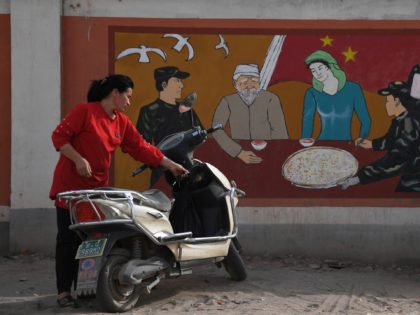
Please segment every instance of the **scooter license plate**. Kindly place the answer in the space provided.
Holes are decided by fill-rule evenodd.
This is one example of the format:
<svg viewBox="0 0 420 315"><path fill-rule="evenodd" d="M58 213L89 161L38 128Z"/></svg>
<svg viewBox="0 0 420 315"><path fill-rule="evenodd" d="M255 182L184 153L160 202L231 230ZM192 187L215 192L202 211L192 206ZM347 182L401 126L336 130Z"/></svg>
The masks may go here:
<svg viewBox="0 0 420 315"><path fill-rule="evenodd" d="M92 240L85 241L80 244L75 258L79 259L102 256L104 251L104 250L107 240L106 238L102 239Z"/></svg>

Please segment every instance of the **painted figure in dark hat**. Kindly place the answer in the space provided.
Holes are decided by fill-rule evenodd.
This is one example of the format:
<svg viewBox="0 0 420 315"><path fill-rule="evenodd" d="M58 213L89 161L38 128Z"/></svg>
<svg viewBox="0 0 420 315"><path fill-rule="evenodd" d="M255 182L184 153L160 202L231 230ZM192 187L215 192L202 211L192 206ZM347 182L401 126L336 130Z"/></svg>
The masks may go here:
<svg viewBox="0 0 420 315"><path fill-rule="evenodd" d="M382 137L373 140L361 139L356 139L356 144L366 149L381 150L386 151L385 155L373 163L363 167L358 171L357 176L348 179L342 183L342 188L347 189L348 187L359 183L366 184L387 178L400 175L400 180L395 190L398 192L420 192L420 113L419 99L415 98L415 87L413 79L415 73L420 67L414 66L409 76L408 83L399 81L389 83L388 87L377 91L381 95L386 96L386 101L385 105L388 115L395 117L392 121L391 125L387 133Z"/></svg>
<svg viewBox="0 0 420 315"><path fill-rule="evenodd" d="M188 78L191 74L180 70L176 67L172 66L168 66L155 69L154 74L156 88L159 93L159 97L153 102L143 107L140 112L136 126L138 130L145 140L152 144L157 145L162 139L171 134L183 131L188 130L195 126L202 126L197 114L191 107L194 98L189 98L181 102L177 101L181 98L182 90L184 86L182 80ZM160 175L159 171L152 171L151 186L157 181Z"/></svg>

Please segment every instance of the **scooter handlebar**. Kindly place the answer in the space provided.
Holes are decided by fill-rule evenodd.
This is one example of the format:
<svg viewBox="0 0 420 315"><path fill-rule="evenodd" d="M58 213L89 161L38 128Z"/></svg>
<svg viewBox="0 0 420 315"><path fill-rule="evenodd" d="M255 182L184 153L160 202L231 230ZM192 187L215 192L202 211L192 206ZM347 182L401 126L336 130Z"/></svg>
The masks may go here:
<svg viewBox="0 0 420 315"><path fill-rule="evenodd" d="M209 128L204 131L202 130L199 132L204 135L213 133L214 132L223 128L222 124L218 123ZM132 171L132 177L134 177L140 174L150 167L148 164L145 164L141 166Z"/></svg>
<svg viewBox="0 0 420 315"><path fill-rule="evenodd" d="M133 169L132 176L133 177L134 177L138 175L147 169L151 167L147 164L145 164L139 167L134 170Z"/></svg>
<svg viewBox="0 0 420 315"><path fill-rule="evenodd" d="M237 188L235 188L235 191L238 197L242 197L246 196L246 193L243 191Z"/></svg>
<svg viewBox="0 0 420 315"><path fill-rule="evenodd" d="M221 129L223 129L223 127L221 123L218 123L216 124L210 128L206 130L207 134L209 134Z"/></svg>

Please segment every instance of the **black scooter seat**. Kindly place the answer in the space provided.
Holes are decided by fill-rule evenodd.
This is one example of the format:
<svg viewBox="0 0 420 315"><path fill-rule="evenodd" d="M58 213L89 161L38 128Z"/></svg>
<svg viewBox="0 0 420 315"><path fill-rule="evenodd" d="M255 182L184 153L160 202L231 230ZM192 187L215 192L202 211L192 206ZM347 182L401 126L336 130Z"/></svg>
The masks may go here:
<svg viewBox="0 0 420 315"><path fill-rule="evenodd" d="M151 207L164 212L169 212L171 209L171 202L169 198L161 191L157 189L151 189L141 193L142 197L146 197L141 199L142 205L143 205Z"/></svg>

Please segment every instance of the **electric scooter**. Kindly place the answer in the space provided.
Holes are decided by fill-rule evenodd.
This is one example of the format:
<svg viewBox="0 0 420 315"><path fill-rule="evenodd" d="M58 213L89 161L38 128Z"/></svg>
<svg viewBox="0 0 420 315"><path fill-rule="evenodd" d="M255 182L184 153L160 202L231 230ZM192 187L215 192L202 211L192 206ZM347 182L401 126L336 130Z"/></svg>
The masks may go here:
<svg viewBox="0 0 420 315"><path fill-rule="evenodd" d="M209 134L221 128L221 124L206 130L198 127L166 137L158 146L165 156L182 165L189 171L188 177L174 178L166 171L166 179L171 184L174 199L170 200L161 190L155 189L140 192L115 188L103 188L87 190L68 191L58 194L58 198L68 200L72 222L70 229L76 231L82 240L77 252L76 258L79 262L77 285L77 295L82 296L95 295L99 307L108 312L122 312L132 309L145 291L149 292L165 278L175 278L190 274L194 265L213 264L224 267L232 280L243 281L247 276L245 265L240 255L241 247L237 238L238 228L236 213L238 198L246 194L241 190L213 165L192 158L194 150L206 140ZM144 165L133 171L133 176L138 175L149 167Z"/></svg>

